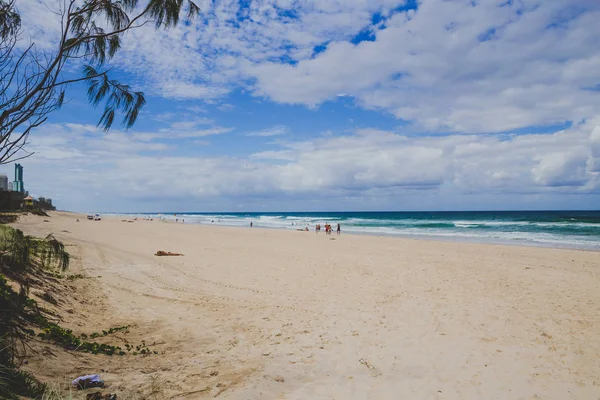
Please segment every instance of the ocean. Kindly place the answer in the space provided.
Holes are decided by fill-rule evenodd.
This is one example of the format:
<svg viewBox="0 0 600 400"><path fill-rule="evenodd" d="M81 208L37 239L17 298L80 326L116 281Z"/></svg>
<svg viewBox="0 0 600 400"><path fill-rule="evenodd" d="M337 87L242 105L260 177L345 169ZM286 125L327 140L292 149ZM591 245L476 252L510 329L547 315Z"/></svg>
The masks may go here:
<svg viewBox="0 0 600 400"><path fill-rule="evenodd" d="M308 227L313 233L316 224L324 225L327 221L334 226L340 222L342 233L395 236L490 243L516 244L596 250L600 250L600 211L474 211L470 212L310 212L228 213L176 213L136 214L140 217L162 218L209 225L235 226L248 227L251 221L255 227L293 230Z"/></svg>

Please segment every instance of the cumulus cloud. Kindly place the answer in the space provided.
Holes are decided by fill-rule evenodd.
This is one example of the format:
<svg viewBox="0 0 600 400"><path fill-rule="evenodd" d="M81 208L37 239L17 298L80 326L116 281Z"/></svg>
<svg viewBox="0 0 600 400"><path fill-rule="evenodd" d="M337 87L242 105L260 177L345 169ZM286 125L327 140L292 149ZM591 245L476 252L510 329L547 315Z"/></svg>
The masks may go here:
<svg viewBox="0 0 600 400"><path fill-rule="evenodd" d="M159 138L143 133L129 134L117 131L107 135L89 131L90 127L83 125L49 125L45 137L34 138L32 145L37 155L25 162L29 187L35 187L38 192L57 199L63 207L81 210L87 206L109 210L118 210L119 204L136 204L153 198L159 205L174 199L186 199L204 204L223 204L224 199L248 205L249 199L258 199L272 207L284 199L330 199L336 204L352 199L355 206L368 199L389 205L391 197L403 201L417 191L423 199L445 193L463 194L467 193L511 196L577 194L600 195L600 173L598 169L598 118L553 134L415 136L407 136L400 132L364 129L348 135L308 140L279 142L278 149L235 157L219 156L197 157L172 155L174 143L164 144ZM68 187L69 197L58 197L64 187Z"/></svg>
<svg viewBox="0 0 600 400"><path fill-rule="evenodd" d="M354 45L345 41L330 43L325 51L314 58L304 59L293 65L278 62L254 63L247 67L250 74L257 78L256 91L278 101L313 106L331 98L340 92L352 94L362 106L390 111L398 118L414 122L427 130L449 130L461 132L500 132L531 125L556 123L568 120L578 120L594 114L599 93L584 89L600 78L597 68L586 68L600 63L600 54L593 44L600 36L600 28L588 29L599 14L600 2L580 2L581 7L587 6L593 10L573 17L556 26L551 26L573 3L559 1L526 5L522 2L480 2L474 7L470 1L424 0L416 13L394 15L386 24L386 28L377 32L375 40ZM481 36L487 32L494 32L485 41Z"/></svg>
<svg viewBox="0 0 600 400"><path fill-rule="evenodd" d="M150 27L129 32L124 40L124 50L114 62L115 66L142 77L146 92L166 97L214 101L239 88L277 102L315 107L326 101L333 100L341 93L353 97L359 106L389 113L426 131L449 131L466 133L501 132L534 125L545 125L572 121L577 122L597 114L600 94L595 88L600 80L600 51L597 44L600 40L600 2L593 0L524 0L518 1L420 0L416 9L403 0L367 1L363 0L298 2L285 0L258 0L246 3L232 0L201 1L202 16L191 26L182 25L167 31L154 32ZM31 37L46 39L56 34L51 15L37 0L24 0L19 3Z"/></svg>
<svg viewBox="0 0 600 400"><path fill-rule="evenodd" d="M477 208L474 198L484 199L485 206L529 203L535 208L545 196L587 196L600 200L600 48L600 3L596 0L530 0L508 1L435 0L327 1L255 0L249 2L233 0L199 1L203 14L194 24L156 32L149 26L126 33L123 50L110 66L129 75L148 95L183 100L181 106L150 116L166 129L100 134L94 126L82 124L52 124L30 138L36 155L25 162L29 186L60 201L65 208L119 209L119 203L148 208L172 199L195 210L197 203L219 209L257 204L274 209L300 201L304 209L317 199L339 207L412 208ZM281 125L245 134L251 137L278 137L268 148L235 146L235 157L212 152L207 137L233 132L233 128L213 122L220 114L199 117L213 107L221 112L241 110L248 95L272 102L317 108L327 101L353 102L355 106L379 111L404 121L398 131L364 128L341 134L334 124L318 140L286 136L293 121L276 120ZM24 38L34 39L39 49L51 49L57 33L56 0L23 0L18 3L24 22ZM540 134L536 127L558 124L572 127L550 134ZM357 117L355 126L370 126ZM259 141L237 136L255 146ZM189 155L191 147L204 157ZM208 104L192 105L195 98ZM471 204L460 203L468 194Z"/></svg>

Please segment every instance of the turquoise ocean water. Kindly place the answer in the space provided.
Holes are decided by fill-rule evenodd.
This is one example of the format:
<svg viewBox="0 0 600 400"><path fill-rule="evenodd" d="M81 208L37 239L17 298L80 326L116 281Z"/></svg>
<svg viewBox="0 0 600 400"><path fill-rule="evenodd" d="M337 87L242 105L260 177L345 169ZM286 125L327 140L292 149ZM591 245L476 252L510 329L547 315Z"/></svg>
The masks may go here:
<svg viewBox="0 0 600 400"><path fill-rule="evenodd" d="M286 212L276 213L177 213L138 214L138 216L168 219L184 219L186 223L197 223L210 225L237 226L248 226L252 221L255 227L287 229L292 230L307 227L314 232L315 225L328 222L333 225L340 223L343 233L397 236L492 243L504 243L600 250L600 211L477 211L475 212Z"/></svg>

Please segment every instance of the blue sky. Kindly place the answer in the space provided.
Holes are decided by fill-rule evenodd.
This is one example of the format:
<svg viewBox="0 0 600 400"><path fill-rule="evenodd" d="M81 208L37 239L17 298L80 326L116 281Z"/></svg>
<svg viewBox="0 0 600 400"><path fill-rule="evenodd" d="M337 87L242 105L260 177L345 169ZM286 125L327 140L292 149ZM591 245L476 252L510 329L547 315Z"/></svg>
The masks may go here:
<svg viewBox="0 0 600 400"><path fill-rule="evenodd" d="M108 135L94 129L100 115L87 104L83 88L73 85L68 93L69 102L31 135L29 149L36 154L23 161L27 189L35 195L51 196L60 208L79 211L240 211L546 209L597 209L600 202L600 92L594 89L600 85L600 2L593 0L503 0L473 1L469 0L223 1L198 1L203 13L195 22L164 32L143 28L125 34L123 51L110 63L114 76L146 92L148 103L134 128L125 131L116 126ZM18 6L25 22L23 44L34 41L39 49L53 49L57 33L56 0L20 0ZM4 166L2 171L12 175L12 166ZM68 75L81 66L71 65Z"/></svg>

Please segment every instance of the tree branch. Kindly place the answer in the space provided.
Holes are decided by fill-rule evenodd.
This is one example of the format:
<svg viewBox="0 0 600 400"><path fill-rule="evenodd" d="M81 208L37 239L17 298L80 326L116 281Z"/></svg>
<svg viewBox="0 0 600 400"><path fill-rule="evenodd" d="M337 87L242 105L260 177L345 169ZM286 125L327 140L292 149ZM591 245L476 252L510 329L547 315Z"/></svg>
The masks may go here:
<svg viewBox="0 0 600 400"><path fill-rule="evenodd" d="M88 83L88 97L91 104L96 106L103 101L104 112L98 124L106 131L111 127L117 112L123 115L123 124L127 129L133 125L146 101L143 93L134 91L127 85L108 78L109 70L97 71L91 66L98 67L116 54L121 47L121 38L124 32L144 26L152 21L157 29L175 26L185 5L189 19L199 12L198 6L188 0L84 0L81 7L77 7L77 0L64 0L58 11L51 11L61 16L60 26L61 30L57 46L53 52L37 50L33 42L22 51L16 45L20 39L20 16L15 9L16 0L0 0L0 164L6 163L22 151L30 132L47 121L47 115L63 106L66 90L71 83L84 82ZM87 65L82 76L67 79L63 78L63 69L74 59L84 60ZM146 1L146 5L133 16L139 1ZM106 33L103 26L108 26Z"/></svg>
<svg viewBox="0 0 600 400"><path fill-rule="evenodd" d="M54 84L50 86L45 87L41 90L46 90L73 83L84 81L88 81L91 79L98 78L96 77L106 76L108 72L110 69L109 70L89 76L68 80L62 81Z"/></svg>

